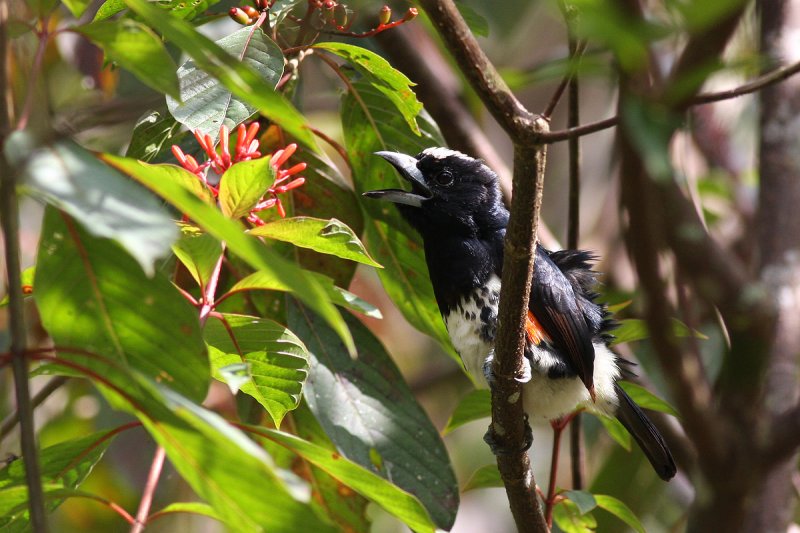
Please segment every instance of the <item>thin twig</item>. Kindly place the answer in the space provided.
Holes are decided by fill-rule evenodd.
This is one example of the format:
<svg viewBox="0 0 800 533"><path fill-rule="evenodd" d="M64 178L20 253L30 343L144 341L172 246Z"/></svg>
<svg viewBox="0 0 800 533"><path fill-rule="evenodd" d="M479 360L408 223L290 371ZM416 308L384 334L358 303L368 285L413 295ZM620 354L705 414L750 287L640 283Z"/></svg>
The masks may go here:
<svg viewBox="0 0 800 533"><path fill-rule="evenodd" d="M587 45L586 41L576 41L570 37L569 45L570 53L570 60L568 72L564 76L560 82L545 109L541 114L544 118L550 118L555 110L563 95L563 94L572 83L571 82L577 78L578 63L582 54L585 50ZM570 124L569 127L573 127L578 124Z"/></svg>
<svg viewBox="0 0 800 533"><path fill-rule="evenodd" d="M15 130L20 131L25 129L31 114L33 103L37 98L37 93L35 85L42 68L45 52L50 38L49 27L49 17L45 16L39 21L40 29L37 31L38 43L30 73L27 80L29 89L27 92L22 112L16 125Z"/></svg>
<svg viewBox="0 0 800 533"><path fill-rule="evenodd" d="M24 462L31 527L35 533L46 532L47 528L41 473L29 387L28 363L26 352L27 335L21 277L19 219L17 189L17 172L9 165L3 149L10 130L10 111L3 96L0 100L0 223L5 244L6 266L8 280L10 349L15 388L15 393L20 422L20 443ZM0 90L8 91L8 28L9 8L7 0L0 0Z"/></svg>
<svg viewBox="0 0 800 533"><path fill-rule="evenodd" d="M140 503L135 520L131 528L130 533L141 533L144 529L148 518L154 495L162 470L165 458L165 449L159 445L156 450L154 456Z"/></svg>
<svg viewBox="0 0 800 533"><path fill-rule="evenodd" d="M66 376L57 376L49 381L42 389L37 392L31 400L33 410L40 405L54 392L70 379ZM17 410L6 417L0 426L0 441L2 441L13 429L19 421L19 411Z"/></svg>

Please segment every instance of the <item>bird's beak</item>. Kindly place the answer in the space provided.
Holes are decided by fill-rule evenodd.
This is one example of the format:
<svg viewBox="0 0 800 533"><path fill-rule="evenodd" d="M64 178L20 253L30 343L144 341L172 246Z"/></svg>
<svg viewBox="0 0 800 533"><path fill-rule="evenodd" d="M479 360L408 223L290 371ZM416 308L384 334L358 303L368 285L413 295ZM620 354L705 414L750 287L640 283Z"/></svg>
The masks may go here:
<svg viewBox="0 0 800 533"><path fill-rule="evenodd" d="M398 189L392 189L369 191L362 194L367 197L420 208L423 202L432 197L432 192L425 182L422 174L417 167L417 159L411 156L399 153L386 151L381 151L374 153L385 159L395 167L402 177L411 182L411 192Z"/></svg>

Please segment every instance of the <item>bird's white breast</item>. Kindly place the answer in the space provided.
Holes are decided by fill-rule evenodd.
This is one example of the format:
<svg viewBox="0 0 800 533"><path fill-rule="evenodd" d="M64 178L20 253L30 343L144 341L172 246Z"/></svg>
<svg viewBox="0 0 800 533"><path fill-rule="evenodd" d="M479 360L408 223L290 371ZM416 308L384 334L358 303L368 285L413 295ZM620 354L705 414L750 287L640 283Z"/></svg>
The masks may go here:
<svg viewBox="0 0 800 533"><path fill-rule="evenodd" d="M580 379L576 377L552 379L547 375L555 360L555 356L551 349L540 346L532 346L530 350L532 357L532 378L523 386L523 404L528 415L535 418L554 419L571 412L578 406L584 406L591 410L612 414L618 405L613 383L620 377L617 358L602 341L595 342L594 379L596 402L592 402L588 391ZM467 296L453 309L444 318L448 333L468 372L480 389L489 387L483 371L487 357L493 356L500 288L500 279L493 275L483 288L477 289Z"/></svg>

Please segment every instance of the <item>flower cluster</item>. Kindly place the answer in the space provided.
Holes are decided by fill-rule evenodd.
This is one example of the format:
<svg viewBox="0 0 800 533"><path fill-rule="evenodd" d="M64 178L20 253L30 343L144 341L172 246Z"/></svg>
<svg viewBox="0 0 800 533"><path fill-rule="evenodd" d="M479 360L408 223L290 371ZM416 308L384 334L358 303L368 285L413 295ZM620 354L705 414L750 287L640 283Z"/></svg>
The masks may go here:
<svg viewBox="0 0 800 533"><path fill-rule="evenodd" d="M221 180L223 175L233 164L262 157L259 147L259 142L256 136L260 127L256 121L247 126L240 124L237 130L234 154L230 154L230 132L225 125L220 127L219 144L215 145L210 135L204 134L199 130L195 130L195 136L207 157L205 163L199 164L195 158L186 154L176 145L172 145L172 153L184 168L197 176L216 198L219 193L219 180L209 180L209 171L211 171ZM255 225L264 225L257 213L275 207L282 218L287 214L278 196L304 184L305 178L295 176L306 169L306 163L299 163L287 168L282 168L296 151L297 145L293 143L272 153L270 164L277 174L274 182L265 192L261 199L251 210L247 217L248 221Z"/></svg>

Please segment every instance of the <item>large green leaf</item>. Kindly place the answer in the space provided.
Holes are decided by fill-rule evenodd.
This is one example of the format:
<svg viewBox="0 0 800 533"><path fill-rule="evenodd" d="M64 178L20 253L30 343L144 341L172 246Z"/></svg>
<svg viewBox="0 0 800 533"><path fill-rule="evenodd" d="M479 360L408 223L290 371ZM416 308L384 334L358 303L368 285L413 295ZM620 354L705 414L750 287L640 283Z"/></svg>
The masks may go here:
<svg viewBox="0 0 800 533"><path fill-rule="evenodd" d="M402 219L394 205L363 198L362 203L366 215L365 226L369 248L376 260L384 266L378 273L387 292L406 318L414 327L438 340L454 359L459 360L452 348L433 294L420 236ZM360 98L349 94L344 98L341 114L348 154L353 168L353 176L357 192L395 187L408 187L385 160L373 154L380 150L396 150L404 153L415 154L427 147L444 145L436 126L424 112L419 115L422 136L415 136L402 118L395 113L385 96L366 82L354 80L352 84Z"/></svg>
<svg viewBox="0 0 800 533"><path fill-rule="evenodd" d="M489 390L483 389L478 389L472 391L461 399L450 417L442 433L446 435L455 429L469 422L489 417L491 416L491 394Z"/></svg>
<svg viewBox="0 0 800 533"><path fill-rule="evenodd" d="M223 216L217 208L204 202L189 189L184 187L184 183L194 183L198 181L192 174L182 168L170 165L152 165L103 153L102 158L116 168L138 180L188 216L212 236L226 243L228 249L245 261L254 269L264 271L272 274L325 319L343 340L351 353L355 352L352 337L339 313L331 302L328 293L311 274L296 267L271 250L257 239L246 234L242 225ZM183 180L175 179L176 176L184 176Z"/></svg>
<svg viewBox="0 0 800 533"><path fill-rule="evenodd" d="M179 68L177 74L180 85L180 96L176 98L167 97L168 109L174 117L192 131L199 130L217 140L220 126L225 124L230 130L255 113L257 108L236 97L223 83L190 59ZM280 47L255 26L241 27L235 32L216 41L217 46L252 69L270 89L274 88L283 74L284 60Z"/></svg>
<svg viewBox="0 0 800 533"><path fill-rule="evenodd" d="M211 361L217 377L227 381L220 372L227 367L244 364L245 381L237 382L238 389L256 399L269 413L276 426L280 425L285 414L298 406L308 373L308 355L305 345L288 329L272 321L255 317L225 314L223 318L225 323L217 319L210 320L205 326L204 335L210 349Z"/></svg>
<svg viewBox="0 0 800 533"><path fill-rule="evenodd" d="M218 45L199 33L189 24L173 16L165 16L164 12L145 0L125 0L126 4L145 20L148 24L182 49L194 60L196 67L206 72L221 82L233 95L255 107L262 114L280 126L300 142L312 149L317 149L316 140L306 124L305 119L290 102L274 90L273 86L264 82L261 75L232 56Z"/></svg>
<svg viewBox="0 0 800 533"><path fill-rule="evenodd" d="M144 83L156 90L175 98L179 98L178 79L175 73L176 66L167 52L162 42L152 30L139 22L128 19L111 21L100 21L77 27L76 30L102 48L108 58L131 72Z"/></svg>
<svg viewBox="0 0 800 533"><path fill-rule="evenodd" d="M332 255L380 268L379 264L372 259L355 233L344 223L336 219L325 220L311 217L293 217L275 221L253 229L250 233L257 236L270 238L292 243L297 246L311 249L318 252Z"/></svg>
<svg viewBox="0 0 800 533"><path fill-rule="evenodd" d="M91 236L70 217L50 207L46 212L39 249L35 282L36 290L35 297L42 322L62 357L105 373L107 363L73 351L78 349L97 354L122 367L134 368L195 400L202 400L208 387L209 366L200 331L197 312L164 276L159 274L149 279L132 259L113 241Z"/></svg>
<svg viewBox="0 0 800 533"><path fill-rule="evenodd" d="M220 0L193 0L189 1L181 0L164 0L156 4L158 8L167 11L171 14L181 19L192 20L199 14L204 13ZM123 11L128 7L124 0L105 0L98 10L93 21L105 20Z"/></svg>
<svg viewBox="0 0 800 533"><path fill-rule="evenodd" d="M64 140L39 146L29 134L15 131L6 142L5 149L7 158L20 169L24 177L22 184L24 191L41 200L62 209L77 219L94 235L112 238L122 244L148 274L153 274L155 260L167 255L172 242L178 237L178 233L167 212L153 195L114 170L103 164L88 152L70 141Z"/></svg>
<svg viewBox="0 0 800 533"><path fill-rule="evenodd" d="M352 64L364 75L366 80L388 100L400 114L406 122L409 128L417 135L421 134L416 119L423 107L411 88L414 84L401 72L392 67L390 63L380 56L371 51L361 47L349 44L336 42L315 43L314 48L331 52L343 58Z"/></svg>
<svg viewBox="0 0 800 533"><path fill-rule="evenodd" d="M398 370L380 343L364 325L352 317L345 318L357 341L358 358L352 358L330 329L306 308L292 300L287 307L289 326L305 343L311 354L311 367L305 397L312 411L333 442L345 457L378 474L419 498L438 526L446 529L452 525L458 505L458 490L445 448L438 433L411 393Z"/></svg>
<svg viewBox="0 0 800 533"><path fill-rule="evenodd" d="M375 502L416 531L433 531L437 527L430 519L424 507L417 498L367 469L325 448L304 440L294 435L266 428L250 427L249 429L270 439L293 451L365 497Z"/></svg>

